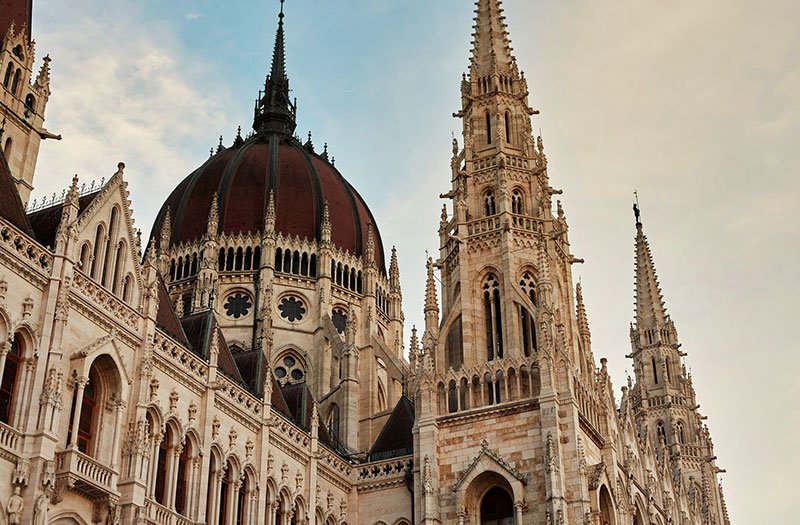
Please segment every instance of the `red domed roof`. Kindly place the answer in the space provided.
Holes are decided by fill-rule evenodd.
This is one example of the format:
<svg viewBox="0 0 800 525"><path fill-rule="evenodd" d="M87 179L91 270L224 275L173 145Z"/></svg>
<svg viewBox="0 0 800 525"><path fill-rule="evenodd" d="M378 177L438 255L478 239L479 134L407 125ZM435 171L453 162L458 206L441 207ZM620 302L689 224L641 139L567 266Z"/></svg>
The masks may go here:
<svg viewBox="0 0 800 525"><path fill-rule="evenodd" d="M378 269L385 274L383 247L373 216L358 193L326 159L306 148L295 139L274 135L270 138L257 134L240 145L219 152L182 181L165 202L156 219L151 236L159 236L168 207L171 214L171 245L196 241L205 236L213 195L217 194L219 209L219 233L231 234L262 232L269 193L274 192L276 212L276 231L288 236L319 240L324 204L329 206L332 244L359 257L363 255L367 242L367 230L371 227L374 238L374 256Z"/></svg>

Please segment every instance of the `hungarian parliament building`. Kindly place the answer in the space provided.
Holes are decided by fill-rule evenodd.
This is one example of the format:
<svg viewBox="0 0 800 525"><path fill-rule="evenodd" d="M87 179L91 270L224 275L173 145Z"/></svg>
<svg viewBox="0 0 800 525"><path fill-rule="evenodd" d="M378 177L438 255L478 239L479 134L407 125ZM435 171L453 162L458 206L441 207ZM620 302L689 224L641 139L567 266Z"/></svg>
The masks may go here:
<svg viewBox="0 0 800 525"><path fill-rule="evenodd" d="M36 59L31 29L32 0L0 0L0 524L305 525L729 525L712 439L701 414L676 328L667 312L638 208L634 215L635 316L630 328L631 352L615 351L616 359L630 358L634 375L615 393L605 359L595 359L580 283L573 280L568 227L541 138L533 133L528 84L514 57L500 0L476 0L472 48L463 77L452 82L460 90L463 136L453 140L450 173L441 173L444 204L438 226L440 252L426 263L424 323L419 330L404 325L398 253L382 237L368 204L335 166L327 151L296 135L297 110L290 93L284 31L303 18L278 15L271 68L258 97L251 128L219 147L166 196L148 237L134 228L125 165L109 158L109 177L99 185L64 179L62 197L31 202L41 141L62 139L43 127L50 96L50 56Z"/></svg>

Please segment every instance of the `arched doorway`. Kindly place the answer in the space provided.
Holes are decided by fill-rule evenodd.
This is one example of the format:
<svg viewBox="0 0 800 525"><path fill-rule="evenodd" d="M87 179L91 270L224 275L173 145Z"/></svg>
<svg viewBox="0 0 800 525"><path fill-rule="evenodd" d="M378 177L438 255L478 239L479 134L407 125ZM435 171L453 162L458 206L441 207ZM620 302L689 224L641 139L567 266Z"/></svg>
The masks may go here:
<svg viewBox="0 0 800 525"><path fill-rule="evenodd" d="M600 487L599 495L600 525L616 525L616 521L612 501L608 490L605 485Z"/></svg>
<svg viewBox="0 0 800 525"><path fill-rule="evenodd" d="M480 525L514 525L514 506L512 497L507 491L497 486L494 486L486 492L481 501L480 508Z"/></svg>

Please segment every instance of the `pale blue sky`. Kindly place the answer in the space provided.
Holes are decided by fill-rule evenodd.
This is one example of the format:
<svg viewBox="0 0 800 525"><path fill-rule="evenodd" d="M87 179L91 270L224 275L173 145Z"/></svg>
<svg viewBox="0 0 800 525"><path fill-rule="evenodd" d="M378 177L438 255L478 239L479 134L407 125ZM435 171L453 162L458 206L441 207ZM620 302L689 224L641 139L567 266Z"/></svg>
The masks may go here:
<svg viewBox="0 0 800 525"><path fill-rule="evenodd" d="M667 304L677 327L714 440L733 523L792 523L798 456L794 453L800 428L798 343L791 330L797 316L800 186L800 163L795 142L800 133L800 3L791 0L621 1L616 2L505 0L514 51L530 83L532 104L543 112L533 123L543 131L553 186L563 188L573 253L588 260L573 270L583 281L596 357L608 356L617 389L624 383L633 305L633 223L630 208L633 189L640 190L644 220ZM205 159L221 133L229 144L238 125L250 127L253 101L269 66L278 1L120 0L36 0L34 22L37 53L53 56L53 92L47 110L47 127L65 140L44 143L36 179L37 195L60 191L75 172L87 180L113 174L118 161L124 161L137 223L147 236L152 219L169 190ZM407 325L421 324L425 250L436 253L440 192L448 190L451 131L460 132L452 113L459 107L459 76L467 68L472 14L471 0L287 0L287 66L299 107L299 134L312 130L318 147L327 141L341 171L358 189L375 213L387 248L398 245Z"/></svg>

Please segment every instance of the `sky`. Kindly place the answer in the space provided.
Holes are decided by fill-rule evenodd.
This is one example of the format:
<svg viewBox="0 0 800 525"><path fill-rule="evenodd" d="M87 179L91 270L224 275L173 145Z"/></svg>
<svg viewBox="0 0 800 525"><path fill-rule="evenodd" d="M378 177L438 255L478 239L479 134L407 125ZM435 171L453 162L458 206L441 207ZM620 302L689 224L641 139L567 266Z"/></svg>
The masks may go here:
<svg viewBox="0 0 800 525"><path fill-rule="evenodd" d="M792 327L797 320L800 187L800 155L794 142L800 133L800 3L795 0L745 1L739 0L673 1L505 0L504 5L515 55L531 87L530 103L542 112L532 124L543 133L551 183L562 190L573 253L587 262L572 269L583 284L596 358L607 356L617 393L630 369L628 328L633 316L633 191L637 190L666 304L679 332L703 414L708 416L732 523L794 523L800 428L800 350ZM60 193L76 172L84 180L109 178L123 160L137 226L148 236L154 216L173 187L206 159L221 134L229 146L239 126L250 128L254 100L269 67L278 1L146 0L36 0L33 10L37 55L51 54L52 89L45 126L65 139L42 144L33 197ZM286 21L288 73L299 104L298 134L313 130L314 144L328 143L337 167L360 192L376 217L387 250L398 246L407 330L421 324L426 251L436 254L440 193L449 190L451 133L461 131L452 114L460 106L459 81L468 64L473 2L465 0L287 0Z"/></svg>

